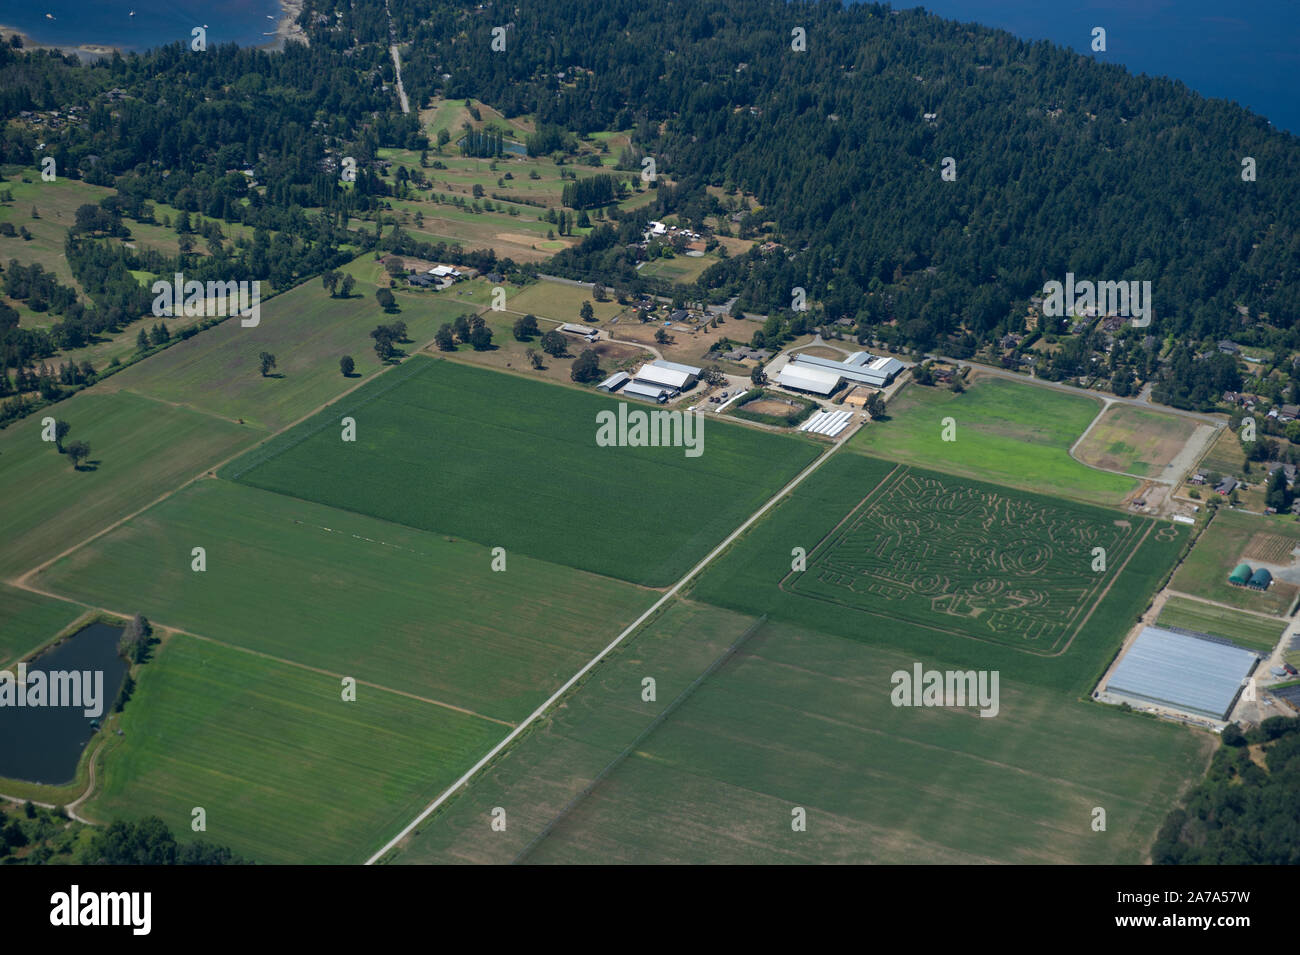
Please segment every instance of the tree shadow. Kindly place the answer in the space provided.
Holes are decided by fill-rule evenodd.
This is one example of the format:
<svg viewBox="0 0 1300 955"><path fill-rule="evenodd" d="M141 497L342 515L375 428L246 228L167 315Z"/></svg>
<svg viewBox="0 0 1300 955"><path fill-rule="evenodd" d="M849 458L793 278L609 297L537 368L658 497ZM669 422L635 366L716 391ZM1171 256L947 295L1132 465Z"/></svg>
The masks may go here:
<svg viewBox="0 0 1300 955"><path fill-rule="evenodd" d="M91 472L96 471L101 463L99 459L94 460L88 460L82 463L74 465L74 470L80 472Z"/></svg>

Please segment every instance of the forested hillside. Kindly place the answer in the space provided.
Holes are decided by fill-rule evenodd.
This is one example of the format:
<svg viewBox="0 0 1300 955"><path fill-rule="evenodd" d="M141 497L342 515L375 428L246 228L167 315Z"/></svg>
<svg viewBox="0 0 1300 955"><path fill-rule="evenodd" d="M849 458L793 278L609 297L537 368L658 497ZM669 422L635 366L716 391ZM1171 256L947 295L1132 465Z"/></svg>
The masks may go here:
<svg viewBox="0 0 1300 955"><path fill-rule="evenodd" d="M682 186L670 211L703 213L705 184L752 193L796 256L732 259L705 277L708 284L743 292L745 303L760 310L788 307L793 285L826 302L828 317L892 314L923 344L967 321L976 332L994 328L1015 303L1071 270L1082 278L1151 280L1162 331L1201 337L1226 336L1239 322L1235 302L1288 327L1300 308L1300 142L1233 104L1202 99L1179 83L1141 77L1043 43L1024 43L1005 33L878 6L718 0L645 4L629 0L530 0L479 10L431 0L391 0L401 34L415 37L405 82L416 98L478 96L504 110L573 129L637 128L640 147ZM628 257L612 244L587 256L588 269L630 279ZM490 28L508 22L506 52L490 52ZM950 155L958 163L956 182L941 181L939 163ZM1249 155L1257 162L1258 181L1243 183L1241 160ZM791 51L791 30L807 30L807 52Z"/></svg>
<svg viewBox="0 0 1300 955"><path fill-rule="evenodd" d="M579 137L606 130L631 130L631 144L617 164L629 171L651 156L659 173L654 201L629 211L602 204L616 197L612 181L586 177L572 183L564 202L601 213L583 242L557 253L546 270L632 290L664 291L637 271L637 243L648 219L670 216L701 230L707 217L738 237L775 240L712 264L685 293L768 314L791 307L791 289L803 287L819 321L851 318L861 341L888 324L891 343L963 354L1008 332L1022 332L1028 302L1048 280L1151 281L1156 337L1200 344L1225 337L1283 354L1300 346L1300 141L1234 104L1203 99L1178 83L1145 77L1042 43L882 5L716 0L647 4L630 0L523 0L505 5L429 0L391 0L392 34L404 48L404 82L414 107L471 97L531 123L528 150L565 159ZM385 0L309 0L299 20L311 41L275 54L218 46L199 55L181 45L81 66L72 57L0 48L0 162L28 168L53 155L62 174L118 189L116 213L138 218L150 201L259 230L257 242L216 250L234 277L263 272L277 290L335 265L340 248L380 244L372 222L394 192L376 155L382 146L426 151L430 132L398 106ZM1200 356L1181 353L1177 382L1164 346L1161 394L1186 407L1206 407L1237 382L1230 368L1193 388ZM1158 349L1124 337L1113 362L1117 381L1152 380ZM1063 379L1088 368L1090 346L1085 342L1053 354L1049 374ZM355 184L339 181L343 156L358 160ZM22 341L23 361L58 343ZM794 28L806 31L806 51L791 49ZM504 29L505 51L491 50L495 27ZM956 163L954 182L939 175L946 157ZM1256 181L1242 181L1245 158L1255 161ZM49 117L76 107L77 122Z"/></svg>

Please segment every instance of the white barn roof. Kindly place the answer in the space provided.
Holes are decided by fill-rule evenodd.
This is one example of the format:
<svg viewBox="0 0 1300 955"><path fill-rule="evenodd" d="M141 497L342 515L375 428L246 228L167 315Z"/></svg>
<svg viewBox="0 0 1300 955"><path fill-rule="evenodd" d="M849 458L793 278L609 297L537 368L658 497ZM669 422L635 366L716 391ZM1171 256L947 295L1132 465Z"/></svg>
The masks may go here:
<svg viewBox="0 0 1300 955"><path fill-rule="evenodd" d="M621 395L629 395L655 401L664 401L671 393L671 389L643 383L635 380L624 385L621 390Z"/></svg>
<svg viewBox="0 0 1300 955"><path fill-rule="evenodd" d="M564 323L559 326L560 331L584 336L597 334L597 330L588 326L572 323Z"/></svg>
<svg viewBox="0 0 1300 955"><path fill-rule="evenodd" d="M790 363L833 371L849 380L882 388L905 366L895 358L872 358L865 364L851 364L847 361L838 361L800 353L793 356Z"/></svg>
<svg viewBox="0 0 1300 955"><path fill-rule="evenodd" d="M659 359L652 362L654 366L658 367L686 373L697 378L702 374L702 369L698 367Z"/></svg>
<svg viewBox="0 0 1300 955"><path fill-rule="evenodd" d="M630 380L629 374L620 371L610 376L598 385L597 389L602 391L613 392Z"/></svg>
<svg viewBox="0 0 1300 955"><path fill-rule="evenodd" d="M690 373L647 363L634 374L634 378L639 382L681 390L692 382L693 377Z"/></svg>
<svg viewBox="0 0 1300 955"><path fill-rule="evenodd" d="M841 376L833 371L811 367L790 362L778 373L777 382L781 386L823 395L830 394L840 384Z"/></svg>

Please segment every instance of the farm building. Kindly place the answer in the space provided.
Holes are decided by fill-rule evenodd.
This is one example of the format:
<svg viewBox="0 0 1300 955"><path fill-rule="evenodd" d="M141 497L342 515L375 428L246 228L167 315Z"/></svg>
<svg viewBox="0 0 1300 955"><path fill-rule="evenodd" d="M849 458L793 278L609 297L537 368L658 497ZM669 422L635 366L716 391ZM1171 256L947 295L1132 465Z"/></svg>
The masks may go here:
<svg viewBox="0 0 1300 955"><path fill-rule="evenodd" d="M661 403L666 402L673 393L672 389L641 382L636 379L623 385L621 394Z"/></svg>
<svg viewBox="0 0 1300 955"><path fill-rule="evenodd" d="M617 372L603 381L597 386L597 390L608 392L614 392L626 384L631 380L629 375L624 372Z"/></svg>
<svg viewBox="0 0 1300 955"><path fill-rule="evenodd" d="M695 384L697 377L686 370L681 370L687 366L664 367L660 362L643 364L634 374L635 380L640 383L667 388L673 391L679 391L689 388Z"/></svg>
<svg viewBox="0 0 1300 955"><path fill-rule="evenodd" d="M1253 570L1249 565L1243 562L1238 564L1229 575L1228 580L1229 583L1236 586L1246 586L1252 578Z"/></svg>
<svg viewBox="0 0 1300 955"><path fill-rule="evenodd" d="M576 335L584 338L590 342L595 340L598 335L598 330L587 326L574 323L564 323L559 326L559 331L569 334Z"/></svg>
<svg viewBox="0 0 1300 955"><path fill-rule="evenodd" d="M864 352L858 352L851 355L844 361L840 361L801 354L796 354L791 358L791 362L837 373L846 380L881 388L889 384L905 366L898 359L886 357L876 357Z"/></svg>
<svg viewBox="0 0 1300 955"><path fill-rule="evenodd" d="M1272 575L1267 569L1259 568L1254 571L1246 586L1252 589L1263 591L1268 589L1272 582Z"/></svg>
<svg viewBox="0 0 1300 955"><path fill-rule="evenodd" d="M787 363L777 376L776 383L785 388L821 395L829 395L838 388L842 380L840 375L832 371L796 363L792 361Z"/></svg>
<svg viewBox="0 0 1300 955"><path fill-rule="evenodd" d="M654 366L658 367L686 373L697 379L701 376L703 370L700 367L659 359L651 362Z"/></svg>
<svg viewBox="0 0 1300 955"><path fill-rule="evenodd" d="M1259 663L1259 657L1251 651L1200 635L1147 626L1141 632L1111 675L1106 689L1109 694L1137 702L1159 705L1178 711L1218 720L1226 720L1247 678Z"/></svg>

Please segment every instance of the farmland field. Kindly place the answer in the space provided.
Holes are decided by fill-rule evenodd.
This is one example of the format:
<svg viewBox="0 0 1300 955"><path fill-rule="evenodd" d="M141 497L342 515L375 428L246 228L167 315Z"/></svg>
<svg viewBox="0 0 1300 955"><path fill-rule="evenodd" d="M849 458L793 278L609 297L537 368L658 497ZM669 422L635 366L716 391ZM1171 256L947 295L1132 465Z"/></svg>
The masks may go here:
<svg viewBox="0 0 1300 955"><path fill-rule="evenodd" d="M1094 467L1154 478L1170 478L1175 476L1166 472L1199 428L1210 429L1184 417L1144 410L1128 405L1114 405L1105 411L1076 451L1077 457Z"/></svg>
<svg viewBox="0 0 1300 955"><path fill-rule="evenodd" d="M226 474L244 483L447 534L649 586L664 586L675 580L819 453L813 442L710 421L704 433L703 454L689 458L682 447L600 447L596 445L597 412L617 409L618 402L571 389L544 385L451 362L418 357L231 465ZM343 416L356 418L357 441L341 442L337 424ZM725 489L725 494L698 493L705 485ZM539 462L551 462L554 469L538 471Z"/></svg>
<svg viewBox="0 0 1300 955"><path fill-rule="evenodd" d="M51 414L72 424L68 440L86 440L91 446L91 470L74 471L69 458L41 440L41 415L32 415L0 431L0 525L4 528L5 544L0 561L0 573L11 575L24 572L128 514L265 435L259 431L198 412L127 393L105 394L101 385L60 402Z"/></svg>
<svg viewBox="0 0 1300 955"><path fill-rule="evenodd" d="M360 280L351 298L330 298L317 280L275 297L263 305L259 326L244 328L239 319L230 319L108 379L104 388L131 391L194 407L228 419L241 419L272 430L283 428L356 384L360 378L343 379L337 362L343 354L354 357L356 376L366 377L380 368L369 332L379 324L405 320L412 343L402 346L411 352L432 339L438 327L468 309L463 301L398 294L402 312L388 316L374 304L374 287ZM267 350L278 358L273 378L260 375L258 355Z"/></svg>
<svg viewBox="0 0 1300 955"><path fill-rule="evenodd" d="M48 641L83 613L85 608L58 599L0 584L0 668Z"/></svg>
<svg viewBox="0 0 1300 955"><path fill-rule="evenodd" d="M807 571L792 571L781 586L792 593L1041 653L1059 652L1077 633L1110 580L1151 527L1112 519L1089 508L1006 492L900 466L867 495L809 556ZM1091 570L1097 547L1103 548L1110 573Z"/></svg>
<svg viewBox="0 0 1300 955"><path fill-rule="evenodd" d="M888 406L889 420L862 428L849 440L849 449L987 481L1032 490L1050 486L1056 494L1096 503L1116 505L1138 486L1134 479L1091 468L1071 458L1069 450L1098 412L1097 400L996 378L984 378L959 395L945 389L908 385ZM942 440L943 419L950 417L956 422L955 441Z"/></svg>
<svg viewBox="0 0 1300 955"><path fill-rule="evenodd" d="M1277 644L1285 628L1283 621L1271 621L1253 614L1243 613L1182 597L1170 596L1159 614L1158 624L1204 633L1229 639L1247 648L1265 652L1271 651Z"/></svg>
<svg viewBox="0 0 1300 955"><path fill-rule="evenodd" d="M36 579L41 588L125 613L142 612L153 621L252 650L510 722L522 718L604 645L617 622L634 619L654 596L630 585L509 554L506 572L493 572L489 548L219 480L205 480L188 488L54 564ZM191 570L191 549L205 547L206 570ZM401 495L407 501L421 493L412 488Z"/></svg>
<svg viewBox="0 0 1300 955"><path fill-rule="evenodd" d="M418 810L430 792L448 784L502 735L500 726L395 693L360 687L355 702L342 702L339 679L183 635L173 636L141 673L138 688L121 718L124 738L114 738L101 770L97 793L82 809L93 819L160 815L179 838L205 838L262 863L354 863ZM191 810L198 805L206 810L206 833L191 833Z"/></svg>
<svg viewBox="0 0 1300 955"><path fill-rule="evenodd" d="M617 757L689 681L757 620L684 601L644 628L556 712L423 827L392 860L405 863L468 862L810 863L1139 862L1183 780L1202 769L1210 746L1186 728L1133 719L1115 711L1066 699L1003 674L999 716L983 720L970 710L896 707L890 703L891 673L912 668L915 655L786 624L764 624L620 763ZM485 823L492 806L506 806L512 823L506 833L493 833ZM661 678L657 703L642 704L637 691L645 674ZM1091 809L1107 807L1107 832L1091 831ZM808 811L807 832L792 832L791 808ZM611 772L584 796L584 787L611 763ZM952 662L926 656L925 666L942 667Z"/></svg>
<svg viewBox="0 0 1300 955"><path fill-rule="evenodd" d="M1258 536L1262 533L1292 541L1292 546L1300 545L1300 527L1290 522L1271 520L1220 507L1171 581L1171 589L1240 608L1278 616L1286 613L1300 588L1277 577L1267 591L1257 591L1229 584L1227 578L1239 562L1253 560L1252 567L1258 567L1258 558L1247 557L1254 542L1258 547Z"/></svg>
<svg viewBox="0 0 1300 955"><path fill-rule="evenodd" d="M792 547L805 549L811 577L824 553L817 548L896 466L891 463L860 455L840 454L826 463L700 576L690 594L696 599L743 613L758 614L878 645L884 644L1018 674L1016 678L1083 694L1100 675L1123 634L1143 612L1157 583L1173 564L1187 537L1186 528L1129 515L1130 529L1115 526L1118 514L1089 506L962 481L937 474L918 474L975 503L992 490L1008 502L985 517L983 548L972 536L979 532L968 526L959 540L951 540L950 518L903 528L917 538L906 545L923 559L907 582L928 587L927 550L938 558L955 547L965 549L969 559L997 567L1003 551L1026 558L1036 553L1033 538L1052 525L1041 522L1023 530L1008 516L1040 510L1043 516L1057 515L1060 541L1053 544L1054 554L1079 554L1089 535L1117 535L1120 554L1108 553L1105 590L1081 597L1087 609L1073 618L1077 627L1066 648L1053 657L1026 651L1002 634L995 640L970 638L987 632L981 622L952 614L942 599L924 604L925 594L914 590L906 618L869 589L830 602L777 586L792 573ZM954 577L947 587L955 592L968 591L972 607L981 605L983 580ZM1024 599L1011 617L1021 621L1040 616L1051 606ZM1087 544L1075 589L1092 583L1091 544ZM1015 581L1018 571L1010 565L989 578ZM1052 608L1064 614L1078 602ZM1033 587L1019 583L1027 598ZM865 569L881 567L874 557Z"/></svg>

